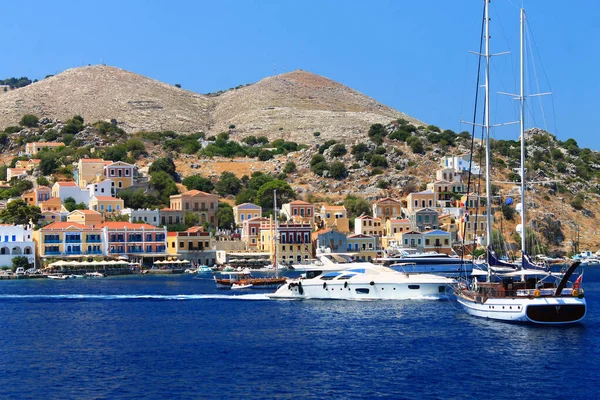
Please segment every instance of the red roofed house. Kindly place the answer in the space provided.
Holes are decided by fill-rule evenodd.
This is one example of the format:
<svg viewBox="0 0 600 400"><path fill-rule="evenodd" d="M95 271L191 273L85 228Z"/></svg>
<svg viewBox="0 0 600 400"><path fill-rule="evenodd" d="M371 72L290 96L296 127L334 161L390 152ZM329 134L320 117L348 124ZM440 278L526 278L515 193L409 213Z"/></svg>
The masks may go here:
<svg viewBox="0 0 600 400"><path fill-rule="evenodd" d="M89 209L96 211L102 214L105 220L109 216L113 214L119 214L124 207L124 201L119 198L107 196L93 196L89 201Z"/></svg>
<svg viewBox="0 0 600 400"><path fill-rule="evenodd" d="M106 245L106 255L111 256L126 255L134 259L139 259L142 261L150 261L155 257L163 257L167 256L166 243L167 232L165 227L158 227L147 224L143 224L126 222L105 222L99 226L103 231L104 238Z"/></svg>

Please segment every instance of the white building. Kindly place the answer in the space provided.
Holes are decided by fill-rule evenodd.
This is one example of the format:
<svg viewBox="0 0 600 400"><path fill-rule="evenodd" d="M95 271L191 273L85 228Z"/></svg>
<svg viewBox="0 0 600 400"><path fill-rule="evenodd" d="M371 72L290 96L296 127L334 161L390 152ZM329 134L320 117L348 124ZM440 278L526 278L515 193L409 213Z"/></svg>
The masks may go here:
<svg viewBox="0 0 600 400"><path fill-rule="evenodd" d="M478 175L482 172L480 166L473 162L471 167L471 161L470 163L471 156L467 154L468 155L454 156L450 156L442 158L441 164L443 168L449 168L459 172L471 170L471 174Z"/></svg>
<svg viewBox="0 0 600 400"><path fill-rule="evenodd" d="M71 182L57 181L52 187L52 197L60 198L63 203L66 199L70 197L74 199L76 203L83 203L89 206L89 202L91 197L89 188L83 189L78 186L76 182Z"/></svg>
<svg viewBox="0 0 600 400"><path fill-rule="evenodd" d="M13 257L22 256L27 257L29 264L34 264L35 260L35 244L32 238L32 232L29 228L29 226L0 224L0 267L11 267Z"/></svg>
<svg viewBox="0 0 600 400"><path fill-rule="evenodd" d="M115 193L114 182L109 179L105 179L99 182L87 185L85 189L89 191L89 197L100 196L107 196L114 197Z"/></svg>
<svg viewBox="0 0 600 400"><path fill-rule="evenodd" d="M126 208L121 211L121 215L127 215L129 218L129 222L135 223L136 222L143 222L155 226L160 226L159 209L136 209Z"/></svg>

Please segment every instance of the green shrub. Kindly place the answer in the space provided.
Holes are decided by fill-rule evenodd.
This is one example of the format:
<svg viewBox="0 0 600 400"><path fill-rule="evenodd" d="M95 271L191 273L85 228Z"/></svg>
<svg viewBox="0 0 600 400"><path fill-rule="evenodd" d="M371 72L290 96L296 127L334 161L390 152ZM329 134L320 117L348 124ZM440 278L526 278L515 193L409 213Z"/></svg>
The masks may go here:
<svg viewBox="0 0 600 400"><path fill-rule="evenodd" d="M38 117L32 114L25 114L22 118L19 123L19 125L27 127L37 127L39 122L39 121Z"/></svg>

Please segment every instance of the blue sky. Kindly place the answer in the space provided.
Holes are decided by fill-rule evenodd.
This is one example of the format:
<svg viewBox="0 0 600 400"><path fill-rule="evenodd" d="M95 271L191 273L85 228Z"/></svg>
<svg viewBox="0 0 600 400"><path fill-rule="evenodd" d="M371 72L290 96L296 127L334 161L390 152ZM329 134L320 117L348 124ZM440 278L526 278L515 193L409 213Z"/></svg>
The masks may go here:
<svg viewBox="0 0 600 400"><path fill-rule="evenodd" d="M478 48L483 1L479 0L388 1L285 1L251 0L241 1L162 1L120 0L42 1L25 0L3 4L3 48L0 66L0 77L23 76L39 78L74 67L102 62L200 93L212 92L256 81L272 74L301 69L322 75L349 86L425 122L457 131L471 128L460 124L461 119L469 120L472 113L477 57L467 53ZM553 95L531 103L527 126L545 127L563 141L572 136L582 146L600 150L595 138L600 119L600 84L596 74L600 69L598 18L600 6L590 1L531 0L524 2L539 58L535 59L540 91L552 90ZM519 0L495 0L492 4L492 52L511 51L510 56L496 57L493 69L491 91L517 91L518 33ZM492 112L494 123L517 119L515 101L493 94ZM495 138L515 139L519 136L514 126L494 130ZM540 100L545 110L545 119L539 106Z"/></svg>

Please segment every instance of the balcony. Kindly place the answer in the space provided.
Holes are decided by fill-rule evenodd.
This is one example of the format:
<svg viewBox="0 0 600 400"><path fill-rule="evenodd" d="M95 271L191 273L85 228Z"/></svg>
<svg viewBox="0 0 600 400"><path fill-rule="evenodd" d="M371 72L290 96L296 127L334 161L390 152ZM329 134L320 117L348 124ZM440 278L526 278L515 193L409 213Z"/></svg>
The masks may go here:
<svg viewBox="0 0 600 400"><path fill-rule="evenodd" d="M61 240L59 239L46 239L45 237L44 242L45 243L49 243L56 244L61 243Z"/></svg>
<svg viewBox="0 0 600 400"><path fill-rule="evenodd" d="M78 251L68 251L64 254L69 255L80 255L83 253L80 250Z"/></svg>
<svg viewBox="0 0 600 400"><path fill-rule="evenodd" d="M130 236L128 239L129 242L143 242L143 240L142 236Z"/></svg>
<svg viewBox="0 0 600 400"><path fill-rule="evenodd" d="M45 250L44 255L48 256L49 255L59 255L63 254L59 251L46 251Z"/></svg>
<svg viewBox="0 0 600 400"><path fill-rule="evenodd" d="M98 237L99 238L88 238L90 237L86 238L86 243L102 243L102 239Z"/></svg>
<svg viewBox="0 0 600 400"><path fill-rule="evenodd" d="M81 243L81 238L66 238L65 243Z"/></svg>
<svg viewBox="0 0 600 400"><path fill-rule="evenodd" d="M90 255L98 255L103 254L103 251L101 250L92 250L85 252L85 254Z"/></svg>

